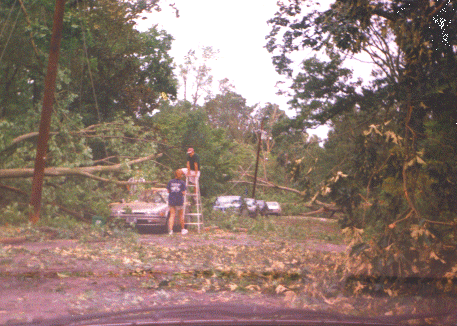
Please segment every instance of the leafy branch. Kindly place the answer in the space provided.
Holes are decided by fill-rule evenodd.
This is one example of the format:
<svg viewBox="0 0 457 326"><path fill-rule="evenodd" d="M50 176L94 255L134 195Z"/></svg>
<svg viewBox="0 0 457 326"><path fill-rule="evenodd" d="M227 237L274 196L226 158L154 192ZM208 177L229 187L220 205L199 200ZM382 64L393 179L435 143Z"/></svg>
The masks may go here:
<svg viewBox="0 0 457 326"><path fill-rule="evenodd" d="M128 167L148 161L163 156L160 152L159 154L153 154L133 160L108 166L102 165L83 167L76 167L72 168L62 167L49 167L44 170L44 175L48 177L56 177L73 175L77 175L94 179L99 181L110 182L122 185L127 185L132 183L130 182L120 181L98 177L94 173L108 172L119 173L124 172L127 166ZM18 168L14 169L0 169L0 178L28 178L33 176L33 168ZM147 182L151 184L156 182Z"/></svg>

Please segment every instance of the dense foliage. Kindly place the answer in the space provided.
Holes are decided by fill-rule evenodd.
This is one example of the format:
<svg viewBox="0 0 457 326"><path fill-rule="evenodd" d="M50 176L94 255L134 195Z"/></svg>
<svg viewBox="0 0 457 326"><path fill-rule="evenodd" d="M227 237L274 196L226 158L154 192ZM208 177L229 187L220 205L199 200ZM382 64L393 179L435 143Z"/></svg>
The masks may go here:
<svg viewBox="0 0 457 326"><path fill-rule="evenodd" d="M106 213L108 201L118 200L119 185L114 186L118 180L127 180L133 173L130 162L136 158L158 154L154 131L149 127L138 123L138 117L150 113L157 107L164 96L175 99L177 83L173 73L173 61L168 52L171 47L172 37L165 32L153 27L142 34L135 29L135 21L142 11L156 9L157 1L73 1L66 4L55 101L47 159L47 165L58 170L60 177L46 178L43 197L47 205L44 214L55 214L57 210L85 220L89 215ZM12 210L26 219L27 199L30 189L30 176L27 172L33 165L44 86L44 82L55 1L41 0L37 1L4 1L0 9L1 28L0 41L0 165L3 171L16 171L20 176L12 178L2 173L1 195L2 206L7 210ZM144 162L145 175L155 181L158 172L152 161ZM124 167L116 170L104 168L120 165ZM93 174L94 168L100 168L101 172ZM64 172L65 167L73 170Z"/></svg>
<svg viewBox="0 0 457 326"><path fill-rule="evenodd" d="M208 204L219 194L250 195L259 143L258 198L282 201L287 213L302 213L304 207L315 208L316 202L332 212L343 211L340 221L345 231L354 241L353 266L358 272L386 276L420 276L438 274L452 279L457 273L455 259L457 228L457 64L456 1L377 1L335 0L327 10L310 10L311 1L295 0L279 4L277 15L269 21L272 27L267 45L278 73L290 77L290 106L297 113L291 118L275 104L248 106L246 100L227 79L220 81L220 92L213 95L210 61L218 52L210 47L202 48L202 59L196 50L190 50L178 72L169 53L173 37L156 27L140 33L134 26L141 12L158 8L158 1L78 1L67 2L47 165L51 169L45 177L43 215L50 218L66 214L87 222L94 214L107 215L108 203L128 196L126 180L141 176L153 185L164 186L175 169L185 166L186 147L194 147L202 162L201 193ZM6 0L0 10L0 206L4 224L27 221L28 201L41 105L54 2L50 0L24 1ZM369 80L355 79L352 59L359 55L369 58L374 67ZM326 123L332 128L325 142L307 134L305 129ZM184 100L177 100L178 79L184 88Z"/></svg>
<svg viewBox="0 0 457 326"><path fill-rule="evenodd" d="M297 118L289 125L305 127L310 123L330 123L333 128L325 145L324 157L335 167L324 185L315 185L322 195L326 195L343 208L346 214L344 225L374 235L364 239L370 244L359 245L357 267L360 273L372 272L377 275L422 276L439 271L451 271L456 261L450 253L456 251L457 211L457 156L456 64L457 54L457 5L456 1L363 1L341 0L333 1L327 10L306 11L308 1L295 0L281 6L275 17L270 21L272 28L267 47L274 56L273 61L278 72L292 78L293 99L289 102L298 112ZM353 79L351 70L344 60L360 53L371 59L375 67L368 83ZM293 67L294 59L308 48L317 54L311 58L304 58L298 72Z"/></svg>
<svg viewBox="0 0 457 326"><path fill-rule="evenodd" d="M246 106L246 99L235 93L228 80L221 81L221 94L213 95L208 90L212 80L209 60L218 53L210 47L202 48L202 58L198 58L199 52L191 50L177 77L173 60L169 54L173 37L154 26L145 32L140 32L134 27L142 12L159 9L157 1L68 1L65 8L57 83L48 153L46 157L48 170L45 178L42 215L49 217L69 215L83 221L89 221L93 215L108 215L108 203L127 197L127 181L132 177L144 177L152 185L163 186L170 178L174 169L185 166L185 150L192 145L202 160L202 195L209 200L226 191L226 182L238 178L237 172L240 167L247 169L253 166L254 108ZM50 0L18 1L5 1L0 9L1 26L0 41L0 186L3 223L15 223L27 221L29 196L44 87L44 83L55 2ZM191 93L192 102L176 100L178 79L184 79ZM205 94L207 103L202 106L198 105Z"/></svg>

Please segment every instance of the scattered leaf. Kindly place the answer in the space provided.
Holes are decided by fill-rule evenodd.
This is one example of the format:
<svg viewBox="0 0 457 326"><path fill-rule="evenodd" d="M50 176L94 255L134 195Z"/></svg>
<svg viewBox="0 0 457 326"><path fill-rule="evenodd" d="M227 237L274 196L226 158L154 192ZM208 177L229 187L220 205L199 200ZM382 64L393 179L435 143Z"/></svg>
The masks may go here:
<svg viewBox="0 0 457 326"><path fill-rule="evenodd" d="M284 286L280 284L280 285L277 286L275 290L276 293L279 294L283 293L283 292L287 291L287 288Z"/></svg>

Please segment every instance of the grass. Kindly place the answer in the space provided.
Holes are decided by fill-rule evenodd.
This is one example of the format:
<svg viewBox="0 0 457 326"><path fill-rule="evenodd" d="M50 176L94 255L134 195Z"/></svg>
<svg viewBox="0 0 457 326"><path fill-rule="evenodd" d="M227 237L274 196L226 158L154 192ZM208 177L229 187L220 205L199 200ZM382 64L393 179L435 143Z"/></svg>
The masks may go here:
<svg viewBox="0 0 457 326"><path fill-rule="evenodd" d="M343 237L336 221L301 217L277 216L259 216L255 218L240 215L235 212L216 212L212 211L205 212L205 227L212 226L231 232L246 232L251 235L263 236L269 238L304 241L308 240L328 242L340 245L343 241ZM49 239L76 239L82 242L98 241L110 238L122 239L127 242L137 243L138 237L134 229L119 221L112 221L101 227L83 223L67 217L48 218L44 217L35 225L26 222L15 225L9 224L0 227L0 238L22 238L28 241L41 241ZM208 240L209 236L204 234Z"/></svg>
<svg viewBox="0 0 457 326"><path fill-rule="evenodd" d="M343 236L336 220L299 217L277 216L259 216L256 218L245 217L232 213L212 212L209 216L205 216L205 223L228 231L233 231L246 230L249 234L282 239L295 240L310 240L330 242L336 244L343 244Z"/></svg>
<svg viewBox="0 0 457 326"><path fill-rule="evenodd" d="M105 239L115 238L135 242L138 236L134 229L124 223L119 223L119 221L113 221L104 226L95 226L77 221L68 217L52 218L54 219L42 218L35 226L29 222L20 223L15 225L9 224L0 226L0 239L19 238L29 241L36 242L54 239L76 239L81 242L99 241Z"/></svg>

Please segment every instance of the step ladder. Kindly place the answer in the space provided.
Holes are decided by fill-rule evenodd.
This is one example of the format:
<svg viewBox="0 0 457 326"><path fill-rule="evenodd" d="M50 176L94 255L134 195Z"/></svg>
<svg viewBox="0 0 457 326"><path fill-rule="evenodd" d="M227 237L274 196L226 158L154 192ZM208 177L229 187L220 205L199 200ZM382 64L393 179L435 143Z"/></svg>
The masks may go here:
<svg viewBox="0 0 457 326"><path fill-rule="evenodd" d="M184 217L186 225L197 225L198 234L200 231L203 226L203 218L200 192L199 181L199 177L189 176L186 175L186 191L184 199ZM195 183L191 182L190 179L194 179Z"/></svg>

